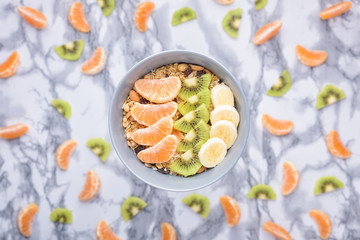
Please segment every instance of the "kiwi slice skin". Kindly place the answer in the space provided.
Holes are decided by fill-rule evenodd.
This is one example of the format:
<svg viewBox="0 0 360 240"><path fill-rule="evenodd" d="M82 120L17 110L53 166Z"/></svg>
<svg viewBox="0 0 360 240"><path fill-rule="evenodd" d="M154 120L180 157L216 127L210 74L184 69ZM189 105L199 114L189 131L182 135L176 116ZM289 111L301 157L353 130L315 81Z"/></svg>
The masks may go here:
<svg viewBox="0 0 360 240"><path fill-rule="evenodd" d="M285 70L274 85L268 90L266 94L269 96L280 97L282 96L291 88L292 82L289 72L286 70Z"/></svg>
<svg viewBox="0 0 360 240"><path fill-rule="evenodd" d="M54 99L51 103L52 106L56 108L57 111L67 119L69 119L70 118L72 114L71 107L69 103L63 100L59 99Z"/></svg>
<svg viewBox="0 0 360 240"><path fill-rule="evenodd" d="M88 140L86 144L103 162L106 162L108 157L110 153L111 146L108 142L101 138L93 138L89 140Z"/></svg>
<svg viewBox="0 0 360 240"><path fill-rule="evenodd" d="M72 212L69 210L65 208L55 208L50 215L50 220L54 222L58 222L67 224L71 224L72 222Z"/></svg>
<svg viewBox="0 0 360 240"><path fill-rule="evenodd" d="M338 189L343 188L344 186L343 182L334 176L326 176L322 177L317 181L315 185L314 192L315 195L319 195L325 193L337 190Z"/></svg>
<svg viewBox="0 0 360 240"><path fill-rule="evenodd" d="M183 23L197 18L196 13L194 10L188 7L184 7L176 11L173 15L172 21L172 25L175 26Z"/></svg>
<svg viewBox="0 0 360 240"><path fill-rule="evenodd" d="M121 213L124 220L126 222L132 218L136 215L143 209L147 206L147 203L141 199L137 197L133 196L129 196L124 202L121 207Z"/></svg>
<svg viewBox="0 0 360 240"><path fill-rule="evenodd" d="M69 42L63 45L59 46L57 46L54 48L58 55L62 58L66 60L74 61L78 60L81 56L83 51L84 45L84 40L81 39L73 42Z"/></svg>
<svg viewBox="0 0 360 240"><path fill-rule="evenodd" d="M268 0L255 0L255 6L256 10L260 10L264 8L266 5Z"/></svg>
<svg viewBox="0 0 360 240"><path fill-rule="evenodd" d="M192 194L182 199L182 202L186 205L190 207L193 211L197 213L204 219L206 219L208 216L210 212L210 203L209 199L205 196L197 194Z"/></svg>
<svg viewBox="0 0 360 240"><path fill-rule="evenodd" d="M206 142L204 141L200 141L191 149L190 149L181 155L181 157L173 161L169 167L172 171L177 173L185 177L192 176L190 175L195 175L202 165L199 159L198 154L202 145Z"/></svg>
<svg viewBox="0 0 360 240"><path fill-rule="evenodd" d="M254 186L250 189L250 190L247 196L248 198L253 199L255 198L265 200L275 200L276 198L276 194L271 187L265 184L259 184Z"/></svg>
<svg viewBox="0 0 360 240"><path fill-rule="evenodd" d="M317 97L317 103L316 105L317 109L321 109L328 105L329 105L345 98L346 98L346 94L340 89L334 86L334 85L328 84L330 85L326 85L320 92Z"/></svg>
<svg viewBox="0 0 360 240"><path fill-rule="evenodd" d="M211 74L203 74L202 76L198 77L188 78L182 81L182 87L178 95L181 99L186 100L190 97L195 95L204 90L208 88L212 78Z"/></svg>
<svg viewBox="0 0 360 240"><path fill-rule="evenodd" d="M180 141L177 147L177 151L180 152L185 152L189 150L195 146L198 142L202 141L206 141L209 139L210 135L210 128L208 124L206 124L202 119L190 132L185 135L184 139Z"/></svg>
<svg viewBox="0 0 360 240"><path fill-rule="evenodd" d="M115 7L115 0L97 0L98 3L101 8L103 13L106 17L110 15L114 9Z"/></svg>
<svg viewBox="0 0 360 240"><path fill-rule="evenodd" d="M202 104L196 109L190 112L178 120L177 119L174 123L174 128L178 130L186 133L190 132L193 127L195 127L202 119L206 123L208 122L210 117L209 114L208 108L206 108L205 104Z"/></svg>
<svg viewBox="0 0 360 240"><path fill-rule="evenodd" d="M208 109L210 106L211 99L210 96L211 94L209 89L205 89L193 96L189 97L186 101L182 102L178 105L178 109L181 114L184 115L200 106L201 104L205 104Z"/></svg>
<svg viewBox="0 0 360 240"><path fill-rule="evenodd" d="M227 13L222 22L223 28L229 36L233 38L237 38L240 25L242 16L242 9L238 8L238 9L231 10Z"/></svg>

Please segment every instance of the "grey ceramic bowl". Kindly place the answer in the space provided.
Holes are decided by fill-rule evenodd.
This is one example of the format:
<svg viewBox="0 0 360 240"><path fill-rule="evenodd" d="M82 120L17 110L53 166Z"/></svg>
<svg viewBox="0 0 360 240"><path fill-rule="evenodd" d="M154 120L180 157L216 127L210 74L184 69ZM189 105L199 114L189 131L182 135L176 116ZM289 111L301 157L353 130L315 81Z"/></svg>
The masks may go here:
<svg viewBox="0 0 360 240"><path fill-rule="evenodd" d="M202 188L215 182L225 175L238 161L245 147L249 131L249 111L245 96L236 79L226 68L216 61L206 56L194 52L181 50L175 50L162 52L151 56L141 61L134 66L130 70L120 82L117 87L114 93L109 113L109 126L110 134L113 146L117 154L124 164L133 174L146 183L160 189L172 191L189 191ZM129 91L132 89L134 82L152 70L164 65L179 62L191 63L204 66L222 79L232 90L234 94L236 107L240 113L241 119L238 129L238 136L234 144L229 150L225 158L219 165L214 168L188 178L162 174L147 167L139 160L131 149L127 145L122 124L123 115L122 110L123 103L127 99Z"/></svg>

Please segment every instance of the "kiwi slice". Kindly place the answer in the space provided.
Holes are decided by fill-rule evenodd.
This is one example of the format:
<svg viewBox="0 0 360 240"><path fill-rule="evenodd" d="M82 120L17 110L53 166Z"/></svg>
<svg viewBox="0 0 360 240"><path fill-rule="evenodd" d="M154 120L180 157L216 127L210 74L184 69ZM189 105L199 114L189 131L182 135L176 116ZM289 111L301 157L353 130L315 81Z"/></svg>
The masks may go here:
<svg viewBox="0 0 360 240"><path fill-rule="evenodd" d="M67 119L69 119L72 113L70 104L67 102L60 99L54 99L51 103L53 107L55 107L57 111Z"/></svg>
<svg viewBox="0 0 360 240"><path fill-rule="evenodd" d="M209 120L209 113L208 108L204 105L206 104L201 104L199 107L192 111L188 113L178 120L174 122L174 128L180 131L187 133L189 133L193 127L195 127L202 119L206 124Z"/></svg>
<svg viewBox="0 0 360 240"><path fill-rule="evenodd" d="M81 57L84 46L84 40L81 39L73 42L69 42L63 45L55 47L55 50L60 57L66 60L74 61L79 59Z"/></svg>
<svg viewBox="0 0 360 240"><path fill-rule="evenodd" d="M276 198L276 194L270 186L263 184L260 184L253 186L250 190L247 196L247 197L251 199L258 198L256 199L266 200L270 199L271 200L275 200Z"/></svg>
<svg viewBox="0 0 360 240"><path fill-rule="evenodd" d="M224 18L222 23L223 27L223 29L227 32L229 36L233 38L237 38L240 25L242 16L242 9L238 8L239 9L235 9L228 12Z"/></svg>
<svg viewBox="0 0 360 240"><path fill-rule="evenodd" d="M196 19L196 12L192 9L188 7L185 7L178 10L173 14L172 23L173 26L178 25L185 22L195 19Z"/></svg>
<svg viewBox="0 0 360 240"><path fill-rule="evenodd" d="M267 0L255 0L255 6L256 10L260 10L264 8L267 3Z"/></svg>
<svg viewBox="0 0 360 240"><path fill-rule="evenodd" d="M124 220L126 222L132 218L136 215L144 208L147 206L147 203L138 197L130 196L124 202L121 207L121 213Z"/></svg>
<svg viewBox="0 0 360 240"><path fill-rule="evenodd" d="M333 85L326 85L320 92L317 97L317 103L316 105L317 109L321 109L326 106L334 103L345 98L347 96L346 95L342 90L338 88Z"/></svg>
<svg viewBox="0 0 360 240"><path fill-rule="evenodd" d="M111 147L109 143L103 139L101 138L93 138L87 141L87 146L101 159L105 163L109 155Z"/></svg>
<svg viewBox="0 0 360 240"><path fill-rule="evenodd" d="M97 1L99 5L102 10L103 13L106 17L110 15L114 9L115 7L115 0L97 0Z"/></svg>
<svg viewBox="0 0 360 240"><path fill-rule="evenodd" d="M344 187L343 183L339 179L334 176L326 176L322 177L316 182L314 190L314 194L317 195L324 193L330 192Z"/></svg>
<svg viewBox="0 0 360 240"><path fill-rule="evenodd" d="M182 155L171 163L169 167L173 172L177 173L186 177L189 176L196 174L199 169L201 168L202 164L201 165L198 155L198 151L199 153L201 146L206 142L204 141L200 141L191 149L182 154Z"/></svg>
<svg viewBox="0 0 360 240"><path fill-rule="evenodd" d="M65 208L56 208L55 211L54 209L50 215L50 220L54 222L58 222L62 223L71 224L72 222L72 212L69 210Z"/></svg>
<svg viewBox="0 0 360 240"><path fill-rule="evenodd" d="M177 147L177 151L180 152L185 152L189 150L195 146L198 142L203 141L207 141L207 140L210 136L210 129L209 125L202 120L201 120L194 128L190 130L190 132L186 134L184 138L180 141Z"/></svg>
<svg viewBox="0 0 360 240"><path fill-rule="evenodd" d="M273 86L268 90L266 94L270 96L279 97L286 93L291 87L292 83L292 81L289 73L286 69L282 74L277 80Z"/></svg>
<svg viewBox="0 0 360 240"><path fill-rule="evenodd" d="M205 196L197 194L192 194L182 199L182 202L186 205L190 207L193 211L199 214L202 218L206 219L208 216L210 212L210 203L209 199Z"/></svg>
<svg viewBox="0 0 360 240"><path fill-rule="evenodd" d="M186 101L182 102L178 105L178 109L181 114L184 115L200 106L201 104L205 104L205 105L208 109L210 106L210 91L209 89L205 89L193 96L189 97Z"/></svg>
<svg viewBox="0 0 360 240"><path fill-rule="evenodd" d="M196 77L188 78L182 81L182 87L178 95L181 99L186 100L190 97L195 95L200 92L206 89L208 89L208 87L212 79L211 74L204 74L199 77Z"/></svg>

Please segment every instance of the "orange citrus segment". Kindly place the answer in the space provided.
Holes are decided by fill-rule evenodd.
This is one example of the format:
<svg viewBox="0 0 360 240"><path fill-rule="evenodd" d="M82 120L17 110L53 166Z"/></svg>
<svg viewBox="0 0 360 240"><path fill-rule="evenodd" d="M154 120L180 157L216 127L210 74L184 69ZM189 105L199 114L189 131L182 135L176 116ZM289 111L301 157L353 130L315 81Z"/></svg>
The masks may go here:
<svg viewBox="0 0 360 240"><path fill-rule="evenodd" d="M104 69L106 62L106 53L103 47L98 47L94 52L92 56L84 63L83 64L81 69L83 73L89 75L93 75L97 74Z"/></svg>
<svg viewBox="0 0 360 240"><path fill-rule="evenodd" d="M137 92L143 97L152 102L157 103L163 103L168 102L174 99L178 94L181 88L181 80L177 77L168 77L170 78L156 79L141 79L136 81L134 87Z"/></svg>
<svg viewBox="0 0 360 240"><path fill-rule="evenodd" d="M20 233L26 237L30 237L32 232L32 226L34 218L38 211L38 206L34 203L32 203L22 209L18 214L17 223Z"/></svg>
<svg viewBox="0 0 360 240"><path fill-rule="evenodd" d="M294 126L293 122L292 121L284 120L280 120L273 118L267 114L264 114L262 118L262 121L265 128L271 133L275 135L284 135L289 134L292 130Z"/></svg>
<svg viewBox="0 0 360 240"><path fill-rule="evenodd" d="M15 51L9 56L7 60L0 64L0 78L7 78L13 76L16 72L20 63L20 58L17 52Z"/></svg>
<svg viewBox="0 0 360 240"><path fill-rule="evenodd" d="M177 110L177 103L173 102L169 102L169 103L160 104L154 105L156 104L142 104L136 103L131 109L131 114L134 119L139 123L146 126L151 126L162 118L168 116L172 117L176 114Z"/></svg>
<svg viewBox="0 0 360 240"><path fill-rule="evenodd" d="M332 225L330 217L325 213L319 210L311 210L309 213L310 217L313 218L316 223L318 227L318 229L321 239L328 239L331 233L332 227Z"/></svg>
<svg viewBox="0 0 360 240"><path fill-rule="evenodd" d="M139 152L137 156L142 161L146 163L163 163L169 161L174 154L176 150L178 142L176 136L172 135L168 135L168 136L162 139L159 143L152 147L151 147Z"/></svg>
<svg viewBox="0 0 360 240"><path fill-rule="evenodd" d="M278 225L272 222L265 222L263 225L263 229L277 238L281 240L292 240L292 238L288 232L285 229Z"/></svg>
<svg viewBox="0 0 360 240"><path fill-rule="evenodd" d="M110 227L106 222L107 221L102 220L97 224L96 231L97 239L100 240L122 240L122 239L116 236Z"/></svg>
<svg viewBox="0 0 360 240"><path fill-rule="evenodd" d="M160 119L159 121L147 128L139 129L133 132L132 135L132 139L137 143L140 145L149 146L153 146L155 145L162 140L162 139L171 134L173 127L173 120L170 116Z"/></svg>
<svg viewBox="0 0 360 240"><path fill-rule="evenodd" d="M85 16L85 15L82 3L80 2L74 2L71 6L68 13L68 17L69 21L75 29L76 29L81 32L85 32L85 33L90 31L90 27Z"/></svg>
<svg viewBox="0 0 360 240"><path fill-rule="evenodd" d="M38 29L40 29L44 28L47 24L47 20L43 13L34 9L29 7L24 6L22 7L18 7L17 9L19 13L27 23L34 27Z"/></svg>
<svg viewBox="0 0 360 240"><path fill-rule="evenodd" d="M140 32L145 32L147 29L147 21L155 7L155 5L153 2L149 1L146 1L139 4L136 9L134 18L135 24L137 28Z"/></svg>
<svg viewBox="0 0 360 240"><path fill-rule="evenodd" d="M298 185L300 179L300 175L294 164L290 162L284 162L283 169L283 174L282 187L281 191L283 195L288 195L292 193L296 188Z"/></svg>
<svg viewBox="0 0 360 240"><path fill-rule="evenodd" d="M162 240L177 240L176 232L173 226L170 224L166 222L164 222L164 224L163 222L161 226L162 234Z"/></svg>
<svg viewBox="0 0 360 240"><path fill-rule="evenodd" d="M229 226L233 226L237 225L240 219L241 215L241 211L239 206L235 199L234 199L231 197L225 195L220 197L220 202L222 206L225 213L226 219L227 222Z"/></svg>
<svg viewBox="0 0 360 240"><path fill-rule="evenodd" d="M70 160L70 158L77 145L77 142L73 140L69 139L71 140L68 140L63 143L57 148L55 156L56 157L56 161L58 165L62 170L66 170L68 168Z"/></svg>
<svg viewBox="0 0 360 240"><path fill-rule="evenodd" d="M324 20L330 19L334 17L338 16L348 11L352 6L352 2L350 1L344 1L337 4L331 6L320 13L320 17Z"/></svg>
<svg viewBox="0 0 360 240"><path fill-rule="evenodd" d="M337 131L333 130L327 136L326 140L328 149L331 154L337 157L345 159L351 157L351 153L343 144L341 140Z"/></svg>
<svg viewBox="0 0 360 240"><path fill-rule="evenodd" d="M0 128L0 137L4 138L5 139L12 139L17 138L25 134L28 130L28 126L20 123L21 124L16 124L2 128L1 130Z"/></svg>
<svg viewBox="0 0 360 240"><path fill-rule="evenodd" d="M318 66L325 62L327 58L327 52L323 51L313 50L309 50L299 45L297 45L295 51L296 49L296 55L300 62L307 66L312 67Z"/></svg>
<svg viewBox="0 0 360 240"><path fill-rule="evenodd" d="M259 45L267 41L275 36L279 31L282 26L282 22L278 20L275 21L265 25L258 30L253 39L253 43L257 45Z"/></svg>
<svg viewBox="0 0 360 240"><path fill-rule="evenodd" d="M88 171L85 184L82 191L79 195L79 200L83 201L87 201L90 200L95 197L98 193L100 189L101 184L99 176L96 174L94 170L89 170L91 171Z"/></svg>
<svg viewBox="0 0 360 240"><path fill-rule="evenodd" d="M182 133L179 131L175 129L174 128L171 134L176 136L178 141L180 142L184 137Z"/></svg>

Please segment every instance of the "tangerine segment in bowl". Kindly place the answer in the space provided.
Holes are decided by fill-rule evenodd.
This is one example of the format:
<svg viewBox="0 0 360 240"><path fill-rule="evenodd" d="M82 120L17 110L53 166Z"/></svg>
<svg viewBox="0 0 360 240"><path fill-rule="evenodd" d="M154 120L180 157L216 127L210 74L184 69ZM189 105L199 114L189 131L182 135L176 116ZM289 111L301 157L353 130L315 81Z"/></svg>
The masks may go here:
<svg viewBox="0 0 360 240"><path fill-rule="evenodd" d="M282 26L282 22L279 20L277 20L275 21L265 25L258 30L255 35L253 39L253 43L257 45L259 45L269 40L275 36L279 31Z"/></svg>
<svg viewBox="0 0 360 240"><path fill-rule="evenodd" d="M32 226L34 219L34 218L38 211L38 207L35 203L31 203L22 209L19 213L17 219L17 223L20 233L26 237L30 237L32 233Z"/></svg>
<svg viewBox="0 0 360 240"><path fill-rule="evenodd" d="M13 76L16 72L20 64L20 58L17 52L15 50L8 58L7 60L0 64L0 78L7 78Z"/></svg>
<svg viewBox="0 0 360 240"><path fill-rule="evenodd" d="M98 240L122 240L121 238L117 237L110 227L106 222L105 220L101 220L97 225L96 230L96 235Z"/></svg>
<svg viewBox="0 0 360 240"><path fill-rule="evenodd" d="M82 191L79 195L79 200L83 201L87 201L90 200L95 197L98 193L100 189L101 184L99 176L96 174L94 170L89 170L91 171L88 171L86 179L85 184Z"/></svg>
<svg viewBox="0 0 360 240"><path fill-rule="evenodd" d="M134 18L135 24L137 28L140 32L145 32L147 29L147 21L153 11L155 7L155 5L153 2L149 1L146 1L139 4L136 9Z"/></svg>
<svg viewBox="0 0 360 240"><path fill-rule="evenodd" d="M162 234L162 240L177 240L176 232L174 228L170 223L164 222L163 222L161 226Z"/></svg>
<svg viewBox="0 0 360 240"><path fill-rule="evenodd" d="M69 22L71 23L74 28L81 32L83 32L85 33L90 31L90 27L85 16L85 15L82 3L77 1L72 4L69 10L68 15Z"/></svg>
<svg viewBox="0 0 360 240"><path fill-rule="evenodd" d="M351 157L352 154L351 154L350 150L345 147L342 142L337 131L334 130L327 134L326 140L328 149L331 154L337 157L345 159Z"/></svg>
<svg viewBox="0 0 360 240"><path fill-rule="evenodd" d="M159 143L152 147L151 147L139 152L137 156L142 162L154 164L152 163L162 163L166 162L170 160L174 154L176 150L178 142L176 136L172 135L168 135L168 136L162 139Z"/></svg>
<svg viewBox="0 0 360 240"><path fill-rule="evenodd" d="M297 57L301 63L302 62L305 65L311 67L319 66L320 65L326 61L327 57L327 52L323 51L315 50L310 50L303 47L304 46L297 45L295 49Z"/></svg>
<svg viewBox="0 0 360 240"><path fill-rule="evenodd" d="M324 20L330 19L334 17L338 16L348 11L352 6L352 2L350 1L344 1L337 4L331 6L320 13L320 17Z"/></svg>
<svg viewBox="0 0 360 240"><path fill-rule="evenodd" d="M285 229L278 225L272 222L265 222L263 225L263 229L277 238L281 240L292 240L292 238L291 236Z"/></svg>
<svg viewBox="0 0 360 240"><path fill-rule="evenodd" d="M152 125L161 119L168 116L172 117L176 114L177 110L177 103L173 102L168 102L170 103L158 104L144 104L136 103L131 109L131 116L139 123L146 126L150 126Z"/></svg>
<svg viewBox="0 0 360 240"><path fill-rule="evenodd" d="M95 75L102 71L104 69L106 62L106 53L103 47L98 47L94 52L93 54L87 61L83 63L81 70L84 74L91 75Z"/></svg>
<svg viewBox="0 0 360 240"><path fill-rule="evenodd" d="M284 196L285 194L285 196L290 194L295 190L299 183L300 177L299 171L298 171L293 163L289 162L284 162L283 169L283 173L282 186L281 191Z"/></svg>
<svg viewBox="0 0 360 240"><path fill-rule="evenodd" d="M69 166L70 158L77 145L77 142L71 139L69 140L68 140L63 143L57 148L55 156L58 166L63 170L67 170L68 166Z"/></svg>
<svg viewBox="0 0 360 240"><path fill-rule="evenodd" d="M292 121L284 120L280 120L273 118L267 114L264 114L262 118L262 121L265 128L271 133L275 135L285 135L290 133L293 129L294 125Z"/></svg>
<svg viewBox="0 0 360 240"><path fill-rule="evenodd" d="M319 210L311 210L309 213L310 217L313 218L316 223L318 227L318 229L321 239L328 239L331 233L332 227L332 225L330 217L325 213Z"/></svg>
<svg viewBox="0 0 360 240"><path fill-rule="evenodd" d="M47 24L47 20L45 16L42 12L38 11L35 9L25 6L21 6L17 8L17 9L22 18L29 24L34 27L38 29L40 29L44 28Z"/></svg>
<svg viewBox="0 0 360 240"><path fill-rule="evenodd" d="M28 126L24 124L20 123L18 124L16 124L5 127L1 129L0 130L0 137L4 138L5 139L14 139L20 137L25 134L28 130Z"/></svg>
<svg viewBox="0 0 360 240"><path fill-rule="evenodd" d="M241 215L241 211L239 206L235 199L231 197L225 195L220 197L220 202L222 206L225 213L227 223L229 226L233 226L237 225L240 219Z"/></svg>
<svg viewBox="0 0 360 240"><path fill-rule="evenodd" d="M167 77L169 78L155 79L141 79L136 81L134 87L137 92L143 97L152 102L157 103L163 103L171 101L177 96L181 88L181 80L177 77Z"/></svg>

